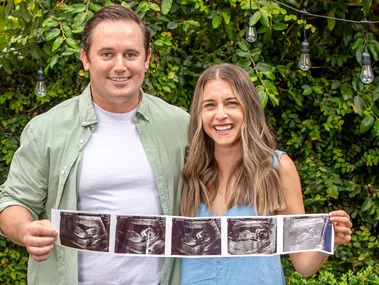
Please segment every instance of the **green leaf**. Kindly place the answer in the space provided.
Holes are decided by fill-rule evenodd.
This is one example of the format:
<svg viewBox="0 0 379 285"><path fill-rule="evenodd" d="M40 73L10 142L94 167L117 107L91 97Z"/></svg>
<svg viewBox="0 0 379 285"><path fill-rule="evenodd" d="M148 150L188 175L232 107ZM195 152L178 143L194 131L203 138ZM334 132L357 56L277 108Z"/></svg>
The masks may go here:
<svg viewBox="0 0 379 285"><path fill-rule="evenodd" d="M163 15L167 15L170 11L172 6L172 0L162 0L161 5L162 9L162 13Z"/></svg>
<svg viewBox="0 0 379 285"><path fill-rule="evenodd" d="M266 71L261 73L264 74L267 78L271 80L275 80L275 76L274 73L273 73L269 71Z"/></svg>
<svg viewBox="0 0 379 285"><path fill-rule="evenodd" d="M275 85L269 80L264 80L264 83L267 90L272 94L277 95L279 94Z"/></svg>
<svg viewBox="0 0 379 285"><path fill-rule="evenodd" d="M304 88L303 95L307 96L311 94L312 94L313 90L312 87L308 86L310 85L306 85L302 87Z"/></svg>
<svg viewBox="0 0 379 285"><path fill-rule="evenodd" d="M241 59L243 60L239 60L237 63L237 65L243 68L251 66L251 60L249 59Z"/></svg>
<svg viewBox="0 0 379 285"><path fill-rule="evenodd" d="M59 26L58 20L57 22L54 18L50 17L51 18L47 18L46 21L45 19L42 25L44 27L55 27Z"/></svg>
<svg viewBox="0 0 379 285"><path fill-rule="evenodd" d="M59 48L63 41L63 38L62 37L58 37L54 42L52 48L52 52L56 51L55 50Z"/></svg>
<svg viewBox="0 0 379 285"><path fill-rule="evenodd" d="M86 9L87 9L85 4L75 4L74 8L76 8L71 12L74 13L78 13L86 11Z"/></svg>
<svg viewBox="0 0 379 285"><path fill-rule="evenodd" d="M267 71L274 72L275 70L276 69L272 66L263 62L259 62L256 67L258 71L263 72Z"/></svg>
<svg viewBox="0 0 379 285"><path fill-rule="evenodd" d="M374 134L375 136L379 137L379 120L376 120L373 127Z"/></svg>
<svg viewBox="0 0 379 285"><path fill-rule="evenodd" d="M74 49L78 49L79 48L76 43L74 39L70 38L66 38L66 42L70 47Z"/></svg>
<svg viewBox="0 0 379 285"><path fill-rule="evenodd" d="M365 51L365 48L366 47L362 46L356 50L356 60L359 61L357 62L361 64L362 60L362 56L364 51Z"/></svg>
<svg viewBox="0 0 379 285"><path fill-rule="evenodd" d="M164 45L164 41L161 39L156 40L154 43L156 46L163 46Z"/></svg>
<svg viewBox="0 0 379 285"><path fill-rule="evenodd" d="M260 22L263 23L261 24L267 27L269 27L269 19L267 15L263 14L262 15L260 18Z"/></svg>
<svg viewBox="0 0 379 285"><path fill-rule="evenodd" d="M99 11L102 7L102 6L98 4L90 3L89 6L90 10L94 12L95 12Z"/></svg>
<svg viewBox="0 0 379 285"><path fill-rule="evenodd" d="M270 41L272 34L272 30L269 28L267 28L264 34L264 35L263 39L264 43L268 43Z"/></svg>
<svg viewBox="0 0 379 285"><path fill-rule="evenodd" d="M358 111L360 112L366 109L366 104L364 100L359 96L355 96L354 99L354 104L356 108L357 106Z"/></svg>
<svg viewBox="0 0 379 285"><path fill-rule="evenodd" d="M322 95L323 94L322 87L318 86L313 86L312 88L314 92L320 95Z"/></svg>
<svg viewBox="0 0 379 285"><path fill-rule="evenodd" d="M67 48L62 54L62 56L69 56L75 53L75 50L71 48Z"/></svg>
<svg viewBox="0 0 379 285"><path fill-rule="evenodd" d="M26 2L21 2L20 5L20 9L21 15L25 22L29 23L31 19L31 15L29 13L27 9Z"/></svg>
<svg viewBox="0 0 379 285"><path fill-rule="evenodd" d="M334 28L336 23L337 22L333 19L327 19L328 24L328 28L331 32ZM329 17L333 17L334 18L335 16L334 12L332 9L328 14Z"/></svg>
<svg viewBox="0 0 379 285"><path fill-rule="evenodd" d="M283 23L274 23L273 25L273 29L276 30L280 31L285 30L287 29L287 25Z"/></svg>
<svg viewBox="0 0 379 285"><path fill-rule="evenodd" d="M358 49L360 47L364 44L364 40L363 38L359 38L352 44L351 48L354 50Z"/></svg>
<svg viewBox="0 0 379 285"><path fill-rule="evenodd" d="M245 52L249 51L248 50L248 47L247 46L244 42L240 41L237 42L237 43L241 50Z"/></svg>
<svg viewBox="0 0 379 285"><path fill-rule="evenodd" d="M372 0L363 0L363 12L365 17L368 17L370 13L370 9L372 2Z"/></svg>
<svg viewBox="0 0 379 285"><path fill-rule="evenodd" d="M51 60L49 64L50 68L52 69L58 61L59 57L58 55L55 55Z"/></svg>
<svg viewBox="0 0 379 285"><path fill-rule="evenodd" d="M150 3L150 7L152 10L157 12L161 10L160 9L159 5L158 5L155 3Z"/></svg>
<svg viewBox="0 0 379 285"><path fill-rule="evenodd" d="M14 8L14 6L13 1L9 1L7 5L5 7L4 14L7 19L11 14L11 13Z"/></svg>
<svg viewBox="0 0 379 285"><path fill-rule="evenodd" d="M371 40L370 39L369 44L372 45L376 52L379 53L379 42L378 42L375 40Z"/></svg>
<svg viewBox="0 0 379 285"><path fill-rule="evenodd" d="M228 24L229 24L230 20L230 15L226 13L222 13L222 17L223 17L225 23Z"/></svg>
<svg viewBox="0 0 379 285"><path fill-rule="evenodd" d="M85 27L82 26L78 27L73 27L72 32L74 34L79 34L83 32L84 28Z"/></svg>
<svg viewBox="0 0 379 285"><path fill-rule="evenodd" d="M86 14L84 13L80 13L76 15L73 21L73 26L77 27L81 26L84 22L86 18Z"/></svg>
<svg viewBox="0 0 379 285"><path fill-rule="evenodd" d="M332 84L331 89L334 90L338 89L341 85L341 81L335 80L334 80Z"/></svg>
<svg viewBox="0 0 379 285"><path fill-rule="evenodd" d="M256 89L257 91L261 102L262 108L265 108L266 105L268 100L268 96L263 87L263 86L260 85L256 87Z"/></svg>
<svg viewBox="0 0 379 285"><path fill-rule="evenodd" d="M11 74L12 74L12 71L11 66L9 62L6 58L3 58L2 61L2 67L5 71L6 73Z"/></svg>
<svg viewBox="0 0 379 285"><path fill-rule="evenodd" d="M55 28L51 30L46 36L45 40L48 41L49 41L55 38L59 35L60 35L60 30L57 28Z"/></svg>
<svg viewBox="0 0 379 285"><path fill-rule="evenodd" d="M213 29L215 29L219 27L222 22L222 17L218 15L216 16L212 19L212 23Z"/></svg>
<svg viewBox="0 0 379 285"><path fill-rule="evenodd" d="M168 22L167 27L169 29L176 29L178 26L178 24L174 21L169 23Z"/></svg>
<svg viewBox="0 0 379 285"><path fill-rule="evenodd" d="M371 128L373 124L375 119L374 118L373 116L366 116L366 118L365 116L361 122L360 127L360 133L362 134L366 132Z"/></svg>
<svg viewBox="0 0 379 285"><path fill-rule="evenodd" d="M254 26L260 19L262 15L262 14L259 10L255 12L251 18L249 22L249 26Z"/></svg>
<svg viewBox="0 0 379 285"><path fill-rule="evenodd" d="M371 203L369 199L366 199L361 208L362 211L364 212L370 209L371 207Z"/></svg>

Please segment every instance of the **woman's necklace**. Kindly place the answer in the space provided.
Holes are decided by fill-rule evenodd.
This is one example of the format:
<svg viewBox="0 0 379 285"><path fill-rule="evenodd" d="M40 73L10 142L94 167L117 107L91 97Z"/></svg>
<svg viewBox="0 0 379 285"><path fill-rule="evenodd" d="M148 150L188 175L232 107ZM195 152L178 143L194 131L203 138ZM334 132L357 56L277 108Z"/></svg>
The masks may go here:
<svg viewBox="0 0 379 285"><path fill-rule="evenodd" d="M226 190L222 188L227 184L225 182L224 184L220 186L217 192L219 194L223 194L225 191Z"/></svg>

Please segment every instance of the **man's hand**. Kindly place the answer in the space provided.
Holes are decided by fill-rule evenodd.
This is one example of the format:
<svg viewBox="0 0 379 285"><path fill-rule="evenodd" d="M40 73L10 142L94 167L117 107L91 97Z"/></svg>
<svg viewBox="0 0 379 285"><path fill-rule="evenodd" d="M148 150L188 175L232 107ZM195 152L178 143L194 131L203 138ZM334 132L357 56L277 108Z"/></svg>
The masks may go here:
<svg viewBox="0 0 379 285"><path fill-rule="evenodd" d="M58 235L57 231L51 228L51 222L48 220L39 220L29 223L24 229L24 234L23 232L22 242L25 246L31 257L40 262L48 259L50 255Z"/></svg>

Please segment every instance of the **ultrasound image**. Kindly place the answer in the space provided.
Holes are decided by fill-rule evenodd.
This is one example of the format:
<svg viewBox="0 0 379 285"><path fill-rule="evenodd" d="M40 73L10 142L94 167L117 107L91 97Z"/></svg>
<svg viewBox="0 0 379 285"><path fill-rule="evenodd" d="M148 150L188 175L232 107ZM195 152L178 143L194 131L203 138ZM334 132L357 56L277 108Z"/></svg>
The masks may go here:
<svg viewBox="0 0 379 285"><path fill-rule="evenodd" d="M284 217L284 235L283 248L284 252L288 252L306 250L322 250L324 247L324 239L325 225L326 227L328 216L322 216L316 217L299 216L295 217Z"/></svg>
<svg viewBox="0 0 379 285"><path fill-rule="evenodd" d="M231 255L262 254L271 254L276 252L276 218L228 218L228 253Z"/></svg>
<svg viewBox="0 0 379 285"><path fill-rule="evenodd" d="M116 235L115 253L137 254L162 255L165 253L165 217L151 217L129 216L117 216Z"/></svg>
<svg viewBox="0 0 379 285"><path fill-rule="evenodd" d="M192 220L188 219L172 218L172 244L171 255L221 255L221 228L220 219L212 219L212 218Z"/></svg>
<svg viewBox="0 0 379 285"><path fill-rule="evenodd" d="M61 244L69 247L94 251L107 252L109 248L110 215L96 214L73 213L69 212L61 212L60 235Z"/></svg>

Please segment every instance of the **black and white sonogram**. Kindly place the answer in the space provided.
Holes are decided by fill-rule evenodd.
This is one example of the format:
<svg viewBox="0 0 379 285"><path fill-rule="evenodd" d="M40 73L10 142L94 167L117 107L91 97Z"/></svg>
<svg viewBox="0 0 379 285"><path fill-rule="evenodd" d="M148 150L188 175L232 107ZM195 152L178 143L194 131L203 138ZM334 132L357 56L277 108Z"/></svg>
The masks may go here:
<svg viewBox="0 0 379 285"><path fill-rule="evenodd" d="M94 251L107 252L109 249L110 216L111 215L64 212L60 212L60 236L61 244L69 247Z"/></svg>
<svg viewBox="0 0 379 285"><path fill-rule="evenodd" d="M152 217L130 216L117 216L116 234L115 253L135 254L152 255L163 255L165 252L165 217Z"/></svg>
<svg viewBox="0 0 379 285"><path fill-rule="evenodd" d="M220 219L214 219L210 218L191 220L193 219L172 218L172 242L171 255L221 255L221 224Z"/></svg>
<svg viewBox="0 0 379 285"><path fill-rule="evenodd" d="M276 224L277 222L275 217L271 218L228 218L228 253L231 255L262 254L272 254L276 252Z"/></svg>
<svg viewBox="0 0 379 285"><path fill-rule="evenodd" d="M283 219L284 223L283 227L283 251L286 252L298 251L307 250L322 250L324 247L324 234L328 220L328 216L319 216L315 217L309 216L297 216L295 217L284 217Z"/></svg>

